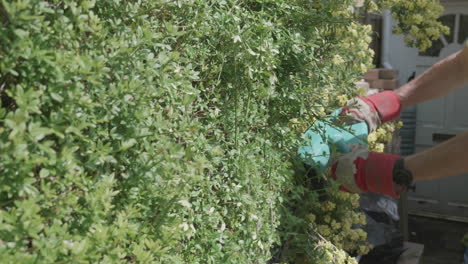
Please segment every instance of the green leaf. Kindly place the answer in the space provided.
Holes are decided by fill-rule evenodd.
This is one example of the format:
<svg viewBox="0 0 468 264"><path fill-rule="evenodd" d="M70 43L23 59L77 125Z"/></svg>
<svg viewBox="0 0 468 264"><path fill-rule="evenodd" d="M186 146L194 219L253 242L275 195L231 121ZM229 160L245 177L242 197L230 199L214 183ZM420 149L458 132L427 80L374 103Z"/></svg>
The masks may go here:
<svg viewBox="0 0 468 264"><path fill-rule="evenodd" d="M53 99L58 102L63 102L64 98L63 100L63 97L56 93L52 93L54 92L50 93L50 95L52 98Z"/></svg>
<svg viewBox="0 0 468 264"><path fill-rule="evenodd" d="M123 142L122 141L122 145L120 149L122 152L122 150L126 150L132 147L137 144L137 143L136 139L132 139L134 138L127 140Z"/></svg>
<svg viewBox="0 0 468 264"><path fill-rule="evenodd" d="M41 178L45 178L49 176L50 175L50 171L46 169L42 168L39 173L39 175Z"/></svg>
<svg viewBox="0 0 468 264"><path fill-rule="evenodd" d="M33 140L38 141L42 140L44 137L50 134L53 134L54 132L52 129L44 127L35 126L31 128L30 127L29 132L30 134L33 139Z"/></svg>
<svg viewBox="0 0 468 264"><path fill-rule="evenodd" d="M15 29L14 31L15 35L16 35L20 38L24 38L29 36L29 32L22 29Z"/></svg>

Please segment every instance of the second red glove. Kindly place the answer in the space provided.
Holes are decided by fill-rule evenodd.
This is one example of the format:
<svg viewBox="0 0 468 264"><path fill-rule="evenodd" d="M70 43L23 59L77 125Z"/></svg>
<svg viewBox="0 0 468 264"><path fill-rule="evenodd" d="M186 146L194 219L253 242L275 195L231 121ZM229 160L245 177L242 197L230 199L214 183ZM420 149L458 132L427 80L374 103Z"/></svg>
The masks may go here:
<svg viewBox="0 0 468 264"><path fill-rule="evenodd" d="M343 190L354 193L372 192L389 195L393 197L399 197L404 188L394 183L393 176L393 170L396 162L401 156L391 154L371 152L362 147L358 147L349 153L341 155L332 165L332 177L340 183Z"/></svg>

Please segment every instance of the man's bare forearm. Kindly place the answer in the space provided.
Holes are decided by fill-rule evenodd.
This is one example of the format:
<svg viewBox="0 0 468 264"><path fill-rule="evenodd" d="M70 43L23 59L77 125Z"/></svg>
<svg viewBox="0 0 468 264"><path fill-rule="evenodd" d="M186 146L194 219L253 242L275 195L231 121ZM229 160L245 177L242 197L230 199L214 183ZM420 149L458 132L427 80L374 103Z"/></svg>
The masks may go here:
<svg viewBox="0 0 468 264"><path fill-rule="evenodd" d="M468 132L465 132L443 143L425 151L409 156L405 158L405 165L412 173L415 181L441 178L458 175L465 173L468 173L468 161L467 163L468 155Z"/></svg>
<svg viewBox="0 0 468 264"><path fill-rule="evenodd" d="M421 75L412 81L395 90L395 92L400 98L403 108L415 105L420 103L426 101L447 95L451 92L464 86L468 81L468 48L464 48L464 50L460 51L437 63Z"/></svg>
<svg viewBox="0 0 468 264"><path fill-rule="evenodd" d="M416 79L413 81L401 87L395 91L401 100L403 107L411 106L425 101L444 96L451 92L464 86L468 81L468 47L463 50L456 53L436 64ZM468 132L465 132L448 141L422 152L414 154L405 158L406 167L413 173L414 181L422 180L435 179L467 173L468 173Z"/></svg>

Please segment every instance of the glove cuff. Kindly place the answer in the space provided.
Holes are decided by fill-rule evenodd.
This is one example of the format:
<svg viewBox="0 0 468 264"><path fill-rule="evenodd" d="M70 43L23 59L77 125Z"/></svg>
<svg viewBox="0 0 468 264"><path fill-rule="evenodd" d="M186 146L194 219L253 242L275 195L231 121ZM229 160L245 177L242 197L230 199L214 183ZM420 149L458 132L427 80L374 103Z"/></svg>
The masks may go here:
<svg viewBox="0 0 468 264"><path fill-rule="evenodd" d="M395 164L400 157L400 156L391 154L383 153L370 152L368 157L360 171L365 175L361 175L361 177L364 176L366 186L368 191L384 194L394 197L398 198L402 190L400 187L397 193L397 187L394 182L393 177L393 171Z"/></svg>
<svg viewBox="0 0 468 264"><path fill-rule="evenodd" d="M402 106L399 97L392 91L386 91L366 97L360 98L367 103L373 110L379 113L380 117L382 123L390 121L397 118L400 114Z"/></svg>

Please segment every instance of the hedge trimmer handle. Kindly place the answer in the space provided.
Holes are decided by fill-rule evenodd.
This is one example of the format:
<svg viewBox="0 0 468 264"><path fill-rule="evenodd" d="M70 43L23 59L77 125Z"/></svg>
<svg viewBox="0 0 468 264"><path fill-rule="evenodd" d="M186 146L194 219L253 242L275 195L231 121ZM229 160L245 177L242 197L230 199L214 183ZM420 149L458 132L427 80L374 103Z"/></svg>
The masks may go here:
<svg viewBox="0 0 468 264"><path fill-rule="evenodd" d="M351 152L350 145L367 145L368 125L364 122L359 122L351 125L339 126L342 109L338 109L332 113L330 117L323 121L316 121L304 134L305 144L299 147L298 152L303 162L323 172L330 166L330 161L332 154L336 151L340 153L346 153Z"/></svg>
<svg viewBox="0 0 468 264"><path fill-rule="evenodd" d="M395 119L400 113L402 107L399 97L392 91L385 91L366 97L357 97L348 101L345 107L346 114L351 114L354 121L350 124L344 124L342 116L342 108L334 111L331 116L323 121L317 121L304 133L305 141L305 145L300 147L298 151L303 161L307 164L318 169L322 172L326 170L330 164L331 155L337 152L342 153L350 153L350 145L357 145L366 146L368 133L375 130L382 123Z"/></svg>

